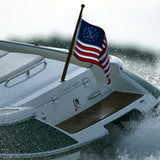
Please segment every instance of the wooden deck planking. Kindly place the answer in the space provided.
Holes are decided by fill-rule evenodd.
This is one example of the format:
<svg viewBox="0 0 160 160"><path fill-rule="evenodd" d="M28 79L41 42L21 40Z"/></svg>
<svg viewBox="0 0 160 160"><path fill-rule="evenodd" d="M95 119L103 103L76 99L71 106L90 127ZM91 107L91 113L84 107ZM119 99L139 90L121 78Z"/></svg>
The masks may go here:
<svg viewBox="0 0 160 160"><path fill-rule="evenodd" d="M130 104L141 97L143 95L133 93L119 92L114 92L107 97L93 106L72 117L56 125L58 127L70 133L75 133L97 122L105 118L118 111L126 106Z"/></svg>

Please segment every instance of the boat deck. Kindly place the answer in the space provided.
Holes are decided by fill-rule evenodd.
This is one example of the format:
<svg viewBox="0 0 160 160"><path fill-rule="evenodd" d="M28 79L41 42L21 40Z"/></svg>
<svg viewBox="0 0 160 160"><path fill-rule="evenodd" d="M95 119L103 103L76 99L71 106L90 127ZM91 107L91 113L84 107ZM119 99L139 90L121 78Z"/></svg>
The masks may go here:
<svg viewBox="0 0 160 160"><path fill-rule="evenodd" d="M93 106L70 118L56 125L58 127L64 130L69 133L75 133L97 122L109 116L123 108L130 104L144 95L138 94L133 93L119 92L116 91L112 93L107 97Z"/></svg>

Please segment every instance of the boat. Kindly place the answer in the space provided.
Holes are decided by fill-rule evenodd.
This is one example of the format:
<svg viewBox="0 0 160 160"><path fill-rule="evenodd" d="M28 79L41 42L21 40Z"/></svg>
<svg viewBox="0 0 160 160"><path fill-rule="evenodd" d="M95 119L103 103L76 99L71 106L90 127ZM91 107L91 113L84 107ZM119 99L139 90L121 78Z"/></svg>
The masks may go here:
<svg viewBox="0 0 160 160"><path fill-rule="evenodd" d="M107 125L130 113L135 111L143 115L151 111L160 101L160 91L148 82L126 69L121 59L110 55L110 65L111 73L110 75L111 83L107 85L105 75L99 66L93 64L80 61L72 55L71 60L65 81L60 81L68 51L67 49L62 49L29 44L1 40L0 43L0 126L0 158L17 159L38 159L48 157L58 157L62 154L69 153L74 154L82 147L110 134L107 128Z"/></svg>

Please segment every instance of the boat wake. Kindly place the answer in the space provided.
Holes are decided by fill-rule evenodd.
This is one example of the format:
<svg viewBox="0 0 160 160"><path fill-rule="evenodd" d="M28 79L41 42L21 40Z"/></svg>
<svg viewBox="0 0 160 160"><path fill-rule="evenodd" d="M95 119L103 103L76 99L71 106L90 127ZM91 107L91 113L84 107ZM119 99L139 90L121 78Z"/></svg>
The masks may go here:
<svg viewBox="0 0 160 160"><path fill-rule="evenodd" d="M114 130L114 134L112 134L106 142L105 141L102 147L100 142L94 146L89 147L86 152L82 153L82 160L90 160L94 159L99 160L135 160L139 159L144 160L159 160L160 158L160 106L159 104L154 112L150 113L143 118L142 120L138 121L134 121L134 120L125 125L125 129L120 127L118 127ZM154 64L149 64L146 62L140 62L134 61L127 59L123 59L124 62L127 67L128 68L133 72L141 76L158 88L160 89L160 66L159 60L156 61L158 62L153 65Z"/></svg>
<svg viewBox="0 0 160 160"><path fill-rule="evenodd" d="M160 104L155 111L147 115L146 116L143 120L137 121L133 121L129 122L125 128L126 129L119 127L113 130L115 131L109 138L109 139L104 140L105 142L104 143L98 142L89 147L86 151L82 153L81 158L83 160L90 160L94 159L99 160L134 160L140 159L145 160L159 160L160 158L160 108Z"/></svg>
<svg viewBox="0 0 160 160"><path fill-rule="evenodd" d="M159 159L160 157L160 122L159 124L160 118L159 113L160 109L158 107L157 112L158 113L151 114L150 113L150 117L148 117L149 115L140 122L132 122L128 128L131 127L131 129L126 132L122 131L120 133L116 140L113 143L112 147L114 148L114 152L111 153L117 153L113 156L115 156L115 159L120 159L120 160L124 159L128 160L133 159L137 160L138 159L143 159L148 160ZM104 150L104 154L110 151L106 149ZM110 159L108 158L110 157L107 158L107 153L106 155L106 159Z"/></svg>

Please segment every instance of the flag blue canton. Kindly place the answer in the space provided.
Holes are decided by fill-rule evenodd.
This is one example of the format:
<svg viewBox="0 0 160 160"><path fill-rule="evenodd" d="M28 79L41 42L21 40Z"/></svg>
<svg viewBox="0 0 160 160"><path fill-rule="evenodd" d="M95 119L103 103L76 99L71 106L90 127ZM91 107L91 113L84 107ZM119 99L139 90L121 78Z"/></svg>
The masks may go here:
<svg viewBox="0 0 160 160"><path fill-rule="evenodd" d="M105 33L104 32L102 28L101 30L101 28L90 24L83 20L81 21L81 25L80 29L81 28L78 35L78 39L84 43L91 44L89 45L94 45L100 48L102 48L102 45Z"/></svg>

